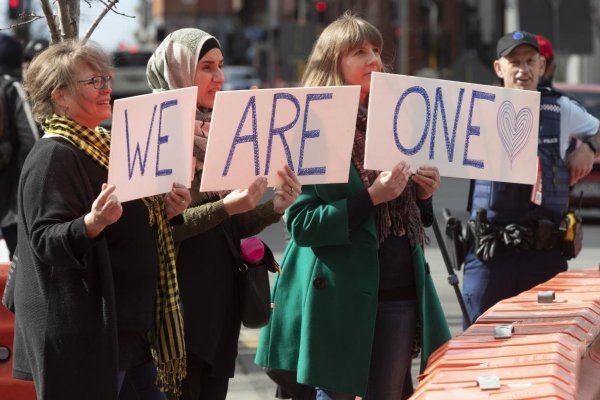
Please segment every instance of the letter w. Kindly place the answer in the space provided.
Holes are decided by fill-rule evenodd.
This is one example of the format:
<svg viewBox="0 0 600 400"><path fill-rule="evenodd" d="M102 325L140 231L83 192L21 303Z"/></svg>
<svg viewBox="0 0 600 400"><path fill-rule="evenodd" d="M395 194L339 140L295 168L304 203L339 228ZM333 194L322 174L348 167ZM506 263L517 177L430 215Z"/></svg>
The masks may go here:
<svg viewBox="0 0 600 400"><path fill-rule="evenodd" d="M128 118L128 114L126 109L125 112L126 138L127 148L127 156L129 179L131 180L133 174L136 157L139 160L141 176L144 176L148 153L150 141L151 134L157 106L155 104L153 111L148 132L145 151L143 160L142 160L139 142L136 145L133 160L131 159L130 140Z"/></svg>

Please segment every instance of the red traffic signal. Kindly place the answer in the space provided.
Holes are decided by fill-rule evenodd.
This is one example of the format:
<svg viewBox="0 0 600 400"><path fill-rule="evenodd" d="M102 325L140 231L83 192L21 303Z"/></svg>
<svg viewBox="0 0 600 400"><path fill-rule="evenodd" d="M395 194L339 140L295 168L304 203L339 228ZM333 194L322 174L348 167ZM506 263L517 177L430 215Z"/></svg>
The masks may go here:
<svg viewBox="0 0 600 400"><path fill-rule="evenodd" d="M315 10L319 13L323 13L326 11L327 7L327 3L324 1L317 1L315 4Z"/></svg>
<svg viewBox="0 0 600 400"><path fill-rule="evenodd" d="M9 9L8 16L10 20L14 20L18 19L21 12L21 7L20 0L9 0Z"/></svg>

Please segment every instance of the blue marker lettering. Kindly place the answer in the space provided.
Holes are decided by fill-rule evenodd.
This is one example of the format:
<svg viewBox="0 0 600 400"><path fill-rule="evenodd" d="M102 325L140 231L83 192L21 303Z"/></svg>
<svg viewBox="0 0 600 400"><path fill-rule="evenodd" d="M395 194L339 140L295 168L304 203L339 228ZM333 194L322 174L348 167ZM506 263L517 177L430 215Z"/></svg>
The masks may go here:
<svg viewBox="0 0 600 400"><path fill-rule="evenodd" d="M414 155L421 149L427 136L431 115L430 104L428 95L424 88L419 86L414 86L407 89L401 96L396 106L394 114L393 125L393 130L395 142L399 150L406 155ZM405 98L412 93L418 93L423 97L426 107L426 117L425 124L421 138L415 147L411 148L405 148L400 142L398 130L398 117L401 105Z"/></svg>
<svg viewBox="0 0 600 400"><path fill-rule="evenodd" d="M474 90L471 98L465 144L463 159L463 165L467 165L472 166L476 168L483 169L484 167L484 162L481 160L472 160L467 158L468 154L468 149L471 135L476 136L480 136L480 126L472 126L472 117L476 98L491 101L495 101L495 94L491 93L482 92Z"/></svg>
<svg viewBox="0 0 600 400"><path fill-rule="evenodd" d="M161 135L162 129L162 124L163 110L169 107L177 105L177 99L166 101L161 103L160 110L159 118L158 139L157 149L156 164L156 176L165 176L172 175L172 169L159 169L160 150L160 146L168 142L169 135Z"/></svg>
<svg viewBox="0 0 600 400"><path fill-rule="evenodd" d="M245 109L239 124L231 146L229 154L223 171L222 176L226 176L228 172L236 146L241 143L252 142L254 146L254 156L255 176L259 176L259 158L258 135L257 130L256 107L256 101L255 96L251 96ZM241 136L240 133L245 122L250 108L252 111L252 134Z"/></svg>
<svg viewBox="0 0 600 400"><path fill-rule="evenodd" d="M265 175L268 175L269 171L273 137L275 135L279 135L283 145L287 161L289 167L294 171L294 168L288 144L285 138L284 133L292 128L296 123L299 117L300 110L300 106L297 98L291 94L287 93L277 93L274 95L273 102L268 142L265 169ZM274 123L276 112L277 103L279 99L288 100L296 107L296 114L292 122L282 127L274 128Z"/></svg>
<svg viewBox="0 0 600 400"><path fill-rule="evenodd" d="M436 98L434 107L431 136L430 146L429 159L434 159L434 148L438 116L437 112L439 107L442 120L442 125L445 137L445 144L449 163L452 162L456 136L456 132L462 104L465 88L460 88L452 133L451 139L449 136L445 108L443 100L442 88L438 87L436 90Z"/></svg>
<svg viewBox="0 0 600 400"><path fill-rule="evenodd" d="M306 130L307 122L309 111L309 105L312 100L323 100L332 99L332 93L324 93L320 94L308 94L306 98L306 102L304 116L302 134L298 167L298 176L309 175L324 175L326 171L326 167L313 167L303 168L303 163L305 140L309 138L317 138L320 134L320 130Z"/></svg>
<svg viewBox="0 0 600 400"><path fill-rule="evenodd" d="M133 175L135 160L138 157L140 166L141 176L144 176L145 171L145 167L147 160L148 152L150 141L151 134L157 106L155 104L153 111L147 138L146 147L143 160L142 160L139 142L136 144L136 148L134 153L133 160L131 159L130 150L130 140L128 120L128 113L126 108L124 112L125 116L126 140L127 147L127 151L128 171L130 181Z"/></svg>

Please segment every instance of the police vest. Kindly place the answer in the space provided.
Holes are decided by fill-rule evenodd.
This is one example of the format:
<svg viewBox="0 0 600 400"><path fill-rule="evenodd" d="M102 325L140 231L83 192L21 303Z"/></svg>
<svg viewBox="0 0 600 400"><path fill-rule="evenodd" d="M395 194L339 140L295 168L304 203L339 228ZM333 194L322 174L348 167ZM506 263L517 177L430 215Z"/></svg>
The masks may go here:
<svg viewBox="0 0 600 400"><path fill-rule="evenodd" d="M542 172L542 201L540 206L535 205L531 200L532 185L507 183L476 180L474 184L471 218L475 219L476 211L481 208L486 209L488 220L501 224L516 223L525 223L546 217L558 224L568 205L569 187L569 171L565 162L560 155L560 107L557 95L549 91L542 91L540 113L540 127L538 145L538 155L540 159Z"/></svg>

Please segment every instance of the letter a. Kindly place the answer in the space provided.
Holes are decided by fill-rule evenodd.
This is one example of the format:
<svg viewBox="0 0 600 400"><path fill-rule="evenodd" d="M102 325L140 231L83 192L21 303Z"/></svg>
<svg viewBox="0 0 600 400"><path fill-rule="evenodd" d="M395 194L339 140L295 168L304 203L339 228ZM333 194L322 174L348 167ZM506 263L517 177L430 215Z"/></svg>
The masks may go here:
<svg viewBox="0 0 600 400"><path fill-rule="evenodd" d="M257 128L256 109L256 101L255 96L251 96L245 109L239 124L231 146L230 150L222 175L223 176L227 175L237 145L243 143L252 142L254 145L254 153L255 175L258 176L260 171L259 168L259 152ZM250 109L252 110L252 134L242 136L240 133L244 125Z"/></svg>

